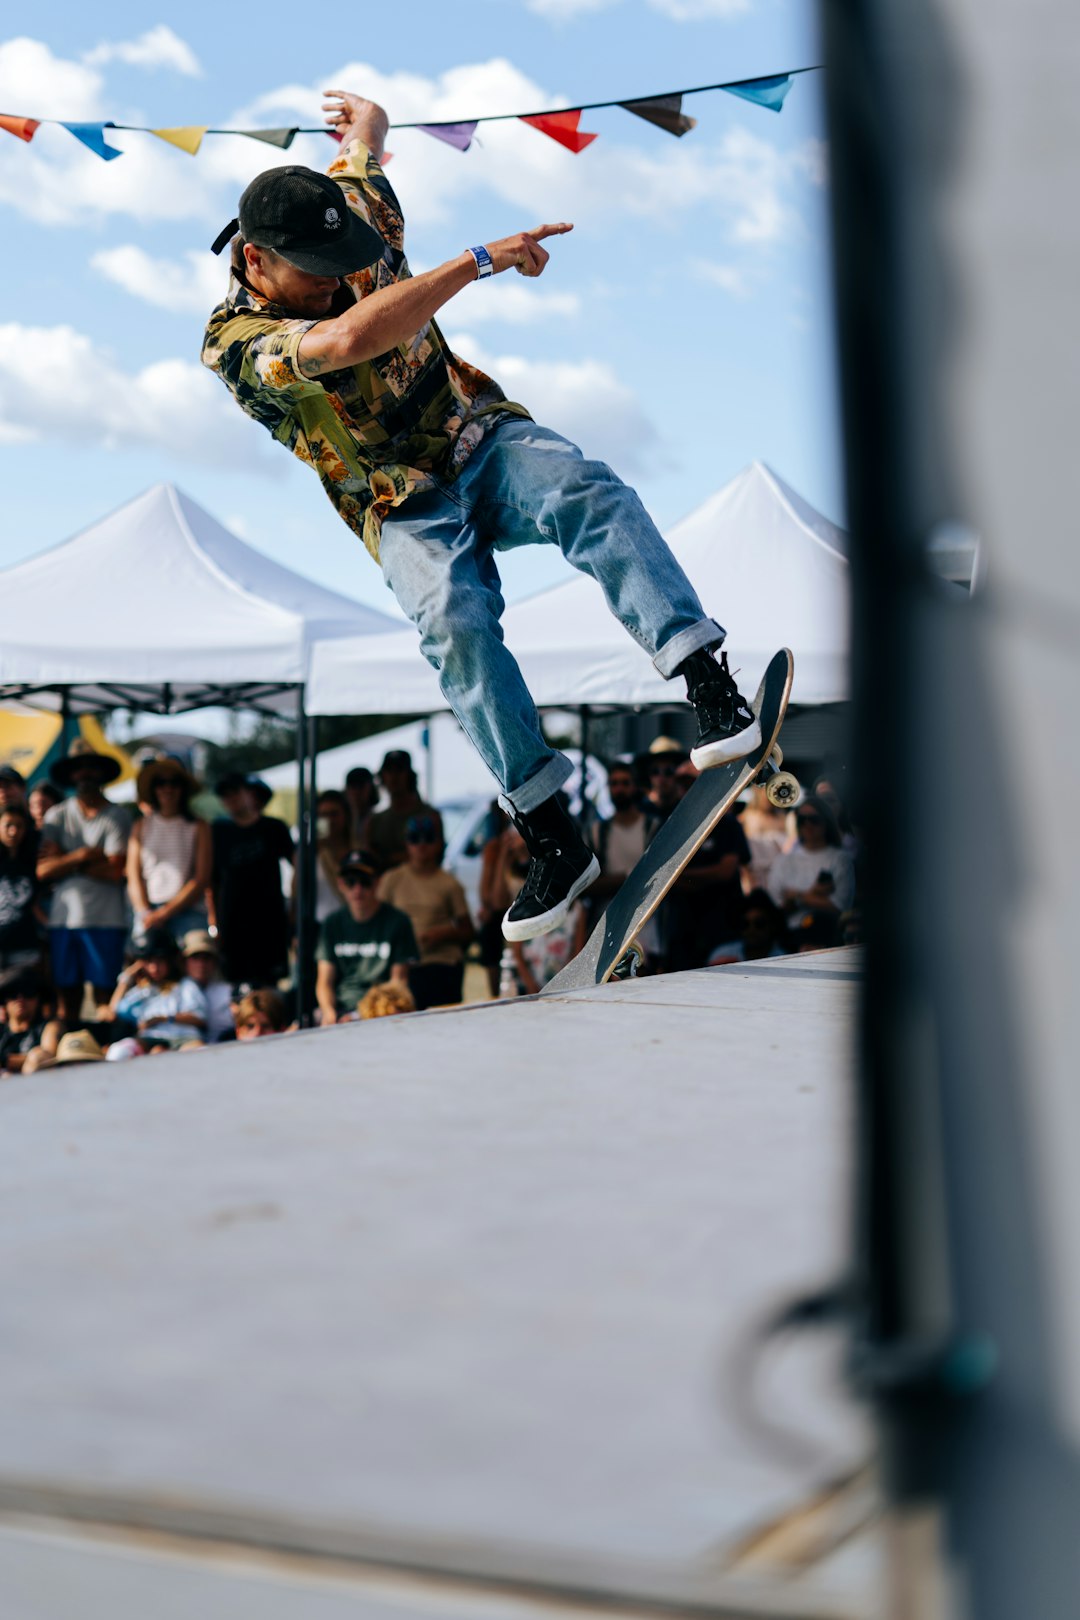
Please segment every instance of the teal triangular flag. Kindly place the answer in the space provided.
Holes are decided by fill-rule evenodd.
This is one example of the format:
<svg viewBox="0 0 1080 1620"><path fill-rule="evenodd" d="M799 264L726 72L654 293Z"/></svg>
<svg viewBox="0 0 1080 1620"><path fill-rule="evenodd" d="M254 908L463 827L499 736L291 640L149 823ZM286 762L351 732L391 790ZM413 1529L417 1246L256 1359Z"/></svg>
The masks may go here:
<svg viewBox="0 0 1080 1620"><path fill-rule="evenodd" d="M752 80L721 87L730 93L743 98L777 112L781 110L786 96L793 82L793 76L789 74Z"/></svg>
<svg viewBox="0 0 1080 1620"><path fill-rule="evenodd" d="M111 123L63 123L64 127L85 145L103 159L111 160L122 155L121 149L110 146L105 142L103 132L105 127L116 127Z"/></svg>

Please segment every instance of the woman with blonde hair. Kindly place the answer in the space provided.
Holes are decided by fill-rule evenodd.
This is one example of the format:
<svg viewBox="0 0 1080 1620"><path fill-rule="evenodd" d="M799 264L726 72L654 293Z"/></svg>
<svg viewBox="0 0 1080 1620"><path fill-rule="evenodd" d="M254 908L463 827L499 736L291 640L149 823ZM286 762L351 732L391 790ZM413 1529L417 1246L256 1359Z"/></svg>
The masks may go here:
<svg viewBox="0 0 1080 1620"><path fill-rule="evenodd" d="M198 785L179 760L167 756L152 761L139 772L136 795L145 812L133 827L128 845L126 870L129 895L135 918L133 941L138 948L151 929L166 928L177 939L192 930L207 928L206 892L211 878L211 837L209 825L195 816L190 804Z"/></svg>

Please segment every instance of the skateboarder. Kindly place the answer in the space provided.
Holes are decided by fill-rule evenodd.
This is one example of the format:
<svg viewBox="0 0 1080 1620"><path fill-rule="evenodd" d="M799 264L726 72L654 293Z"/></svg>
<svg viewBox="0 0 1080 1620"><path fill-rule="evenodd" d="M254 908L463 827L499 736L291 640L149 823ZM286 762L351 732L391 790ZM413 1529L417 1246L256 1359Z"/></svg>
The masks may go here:
<svg viewBox="0 0 1080 1620"><path fill-rule="evenodd" d="M531 852L527 880L503 920L507 939L529 939L557 925L600 868L557 795L572 766L543 740L535 706L502 637L500 580L493 552L527 543L555 543L571 564L596 579L611 609L665 677L682 676L699 725L693 759L700 769L746 755L761 740L757 721L716 650L726 634L705 610L636 495L608 469L506 399L498 385L450 351L433 317L466 284L513 268L526 277L540 276L549 258L541 242L571 230L569 224L550 224L461 252L435 269L412 277L404 257L401 208L380 166L389 121L380 106L344 91L327 91L323 109L342 146L327 175L297 166L273 169L254 179L213 250L232 242L232 277L227 298L210 315L202 355L246 411L317 472L340 515L360 535L419 634L447 701L502 789L502 801Z"/></svg>

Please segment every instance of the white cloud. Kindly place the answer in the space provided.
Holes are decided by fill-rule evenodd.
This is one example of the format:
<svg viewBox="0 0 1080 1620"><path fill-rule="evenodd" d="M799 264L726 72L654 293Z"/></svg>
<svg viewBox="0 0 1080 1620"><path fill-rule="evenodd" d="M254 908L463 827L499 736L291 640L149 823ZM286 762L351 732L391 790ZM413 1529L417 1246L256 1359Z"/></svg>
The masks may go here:
<svg viewBox="0 0 1080 1620"><path fill-rule="evenodd" d="M40 117L49 109L61 108L71 121L92 119L104 116L102 99L103 81L101 75L83 64L56 57L47 45L23 35L0 44L0 108L21 115Z"/></svg>
<svg viewBox="0 0 1080 1620"><path fill-rule="evenodd" d="M167 25L159 24L133 41L104 42L84 54L83 61L91 67L101 66L113 61L118 61L130 66L148 69L166 67L187 76L202 77L202 68L192 49Z"/></svg>
<svg viewBox="0 0 1080 1620"><path fill-rule="evenodd" d="M570 20L577 16L609 8L622 0L526 0L527 9L537 14L558 22Z"/></svg>
<svg viewBox="0 0 1080 1620"><path fill-rule="evenodd" d="M752 9L753 0L648 0L649 6L674 21L689 21L730 18L747 13ZM525 0L527 9L550 20L560 23L619 4L622 0Z"/></svg>
<svg viewBox="0 0 1080 1620"><path fill-rule="evenodd" d="M455 316L472 324L501 323L511 325L536 325L551 319L573 318L581 314L582 300L577 294L568 292L545 292L536 290L532 283L525 284L505 273L496 280L478 283L474 290L467 288L459 297L460 302L455 306Z"/></svg>
<svg viewBox="0 0 1080 1620"><path fill-rule="evenodd" d="M725 19L745 14L753 9L753 0L648 0L653 9L676 21L691 21L715 19Z"/></svg>
<svg viewBox="0 0 1080 1620"><path fill-rule="evenodd" d="M111 450L152 446L178 456L230 467L256 460L263 474L274 463L261 455L263 432L246 422L221 384L202 365L179 359L162 359L136 372L126 373L108 352L70 326L32 327L10 323L0 326L0 435L28 441L65 442Z"/></svg>
<svg viewBox="0 0 1080 1620"><path fill-rule="evenodd" d="M137 246L129 244L99 251L91 258L90 267L132 295L153 306L185 313L207 314L224 297L228 283L228 263L199 250L189 250L184 256L184 262L154 258Z"/></svg>
<svg viewBox="0 0 1080 1620"><path fill-rule="evenodd" d="M593 359L577 361L536 361L513 355L494 355L485 351L472 336L461 333L448 338L452 350L496 379L508 397L526 406L536 421L559 432L580 446L585 455L605 460L624 476L638 475L653 469L661 456L660 437L633 391L620 380L610 365Z"/></svg>
<svg viewBox="0 0 1080 1620"><path fill-rule="evenodd" d="M691 262L691 271L697 279L718 287L732 296L740 298L748 297L750 290L750 279L746 269L729 263L715 263L697 259Z"/></svg>

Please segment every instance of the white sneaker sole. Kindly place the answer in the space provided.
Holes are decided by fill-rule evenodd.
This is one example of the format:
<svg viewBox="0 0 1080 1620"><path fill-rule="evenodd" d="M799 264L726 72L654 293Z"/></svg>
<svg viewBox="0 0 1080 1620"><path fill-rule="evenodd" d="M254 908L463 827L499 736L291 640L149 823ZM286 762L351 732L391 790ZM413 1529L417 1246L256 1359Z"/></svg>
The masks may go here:
<svg viewBox="0 0 1080 1620"><path fill-rule="evenodd" d="M594 855L589 866L575 882L567 896L549 911L534 917L510 922L508 912L502 923L502 935L509 942L522 942L544 935L559 926L565 919L575 899L600 876L600 864Z"/></svg>
<svg viewBox="0 0 1080 1620"><path fill-rule="evenodd" d="M745 757L754 751L761 743L761 725L756 718L752 726L732 736L691 750L690 759L694 766L701 771Z"/></svg>

